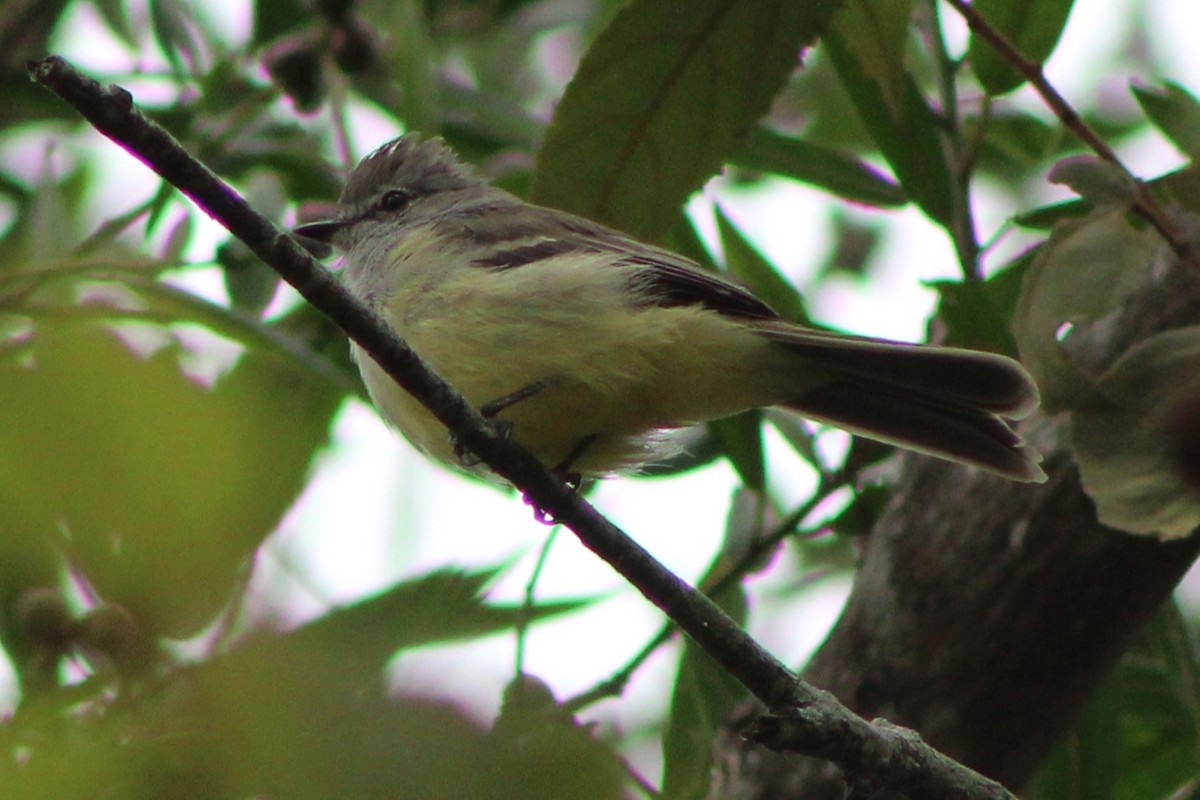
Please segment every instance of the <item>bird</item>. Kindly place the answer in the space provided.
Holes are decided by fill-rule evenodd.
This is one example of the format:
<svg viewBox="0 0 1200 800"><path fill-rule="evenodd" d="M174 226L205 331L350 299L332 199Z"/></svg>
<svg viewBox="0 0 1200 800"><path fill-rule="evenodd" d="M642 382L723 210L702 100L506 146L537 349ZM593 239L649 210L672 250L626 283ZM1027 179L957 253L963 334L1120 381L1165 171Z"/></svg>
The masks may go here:
<svg viewBox="0 0 1200 800"><path fill-rule="evenodd" d="M857 435L1026 482L1045 481L1039 454L1022 440L1011 423L1038 407L1038 387L1017 361L998 354L851 335L791 322L737 281L677 254L578 215L529 203L491 184L439 138L407 133L380 146L352 169L333 214L294 228L296 234L340 250L342 281L355 296L384 317L407 344L471 404L551 469L586 478L632 473L675 454L680 446L679 430L755 408L777 406ZM432 413L390 378L364 350L351 345L365 384L380 414L422 453L453 468L486 475L487 468L468 456Z"/></svg>

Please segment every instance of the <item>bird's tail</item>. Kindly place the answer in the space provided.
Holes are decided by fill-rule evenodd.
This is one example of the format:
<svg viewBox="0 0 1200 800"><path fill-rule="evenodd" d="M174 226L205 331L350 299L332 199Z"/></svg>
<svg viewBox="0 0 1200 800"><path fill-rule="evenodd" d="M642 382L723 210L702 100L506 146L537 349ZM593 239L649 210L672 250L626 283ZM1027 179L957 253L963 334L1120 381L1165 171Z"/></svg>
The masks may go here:
<svg viewBox="0 0 1200 800"><path fill-rule="evenodd" d="M787 326L764 326L763 334L815 366L825 379L805 386L784 404L811 419L827 422L866 437L981 468L1019 481L1038 482L1045 480L1038 453L1026 445L1007 420L1022 418L1038 406L1038 392L1031 378L1017 362L1002 356L959 349L904 344L872 339L839 336Z"/></svg>

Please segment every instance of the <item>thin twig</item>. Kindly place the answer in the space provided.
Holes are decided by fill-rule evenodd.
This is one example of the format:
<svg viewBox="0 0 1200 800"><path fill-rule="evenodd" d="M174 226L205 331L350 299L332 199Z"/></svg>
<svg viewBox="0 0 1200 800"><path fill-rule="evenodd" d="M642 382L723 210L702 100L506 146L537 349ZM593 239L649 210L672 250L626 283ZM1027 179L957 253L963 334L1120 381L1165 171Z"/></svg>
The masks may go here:
<svg viewBox="0 0 1200 800"><path fill-rule="evenodd" d="M707 576L701 583L700 590L709 597L715 596L734 586L756 565L766 558L787 538L800 533L796 527L833 493L846 484L845 476L823 471L820 482L808 500L787 514L767 535L760 538L738 558L736 562L720 573ZM639 668L662 646L671 640L677 629L669 623L661 628L634 656L608 677L563 702L564 709L574 712L607 698L619 695Z"/></svg>
<svg viewBox="0 0 1200 800"><path fill-rule="evenodd" d="M605 560L689 635L713 660L782 719L788 720L786 737L762 737L800 752L813 752L838 765L851 776L869 774L878 782L924 798L1012 798L1005 789L909 736L897 737L892 727L866 722L825 693L803 682L732 621L713 602L669 571L528 453L492 429L477 411L420 360L381 318L356 299L289 236L274 226L207 168L189 155L169 133L140 114L126 89L101 84L77 71L59 56L28 63L29 76L70 104L98 129L184 193L270 265L310 303L336 323L398 383L433 412L474 455L525 493L531 502L577 534L583 544ZM820 720L802 731L796 720Z"/></svg>
<svg viewBox="0 0 1200 800"><path fill-rule="evenodd" d="M1160 235L1178 257L1196 269L1200 269L1193 247L1184 234L1159 205L1143 181L1128 169L1113 150L1083 119L1068 102L1047 80L1041 63L1025 57L1005 35L993 26L965 0L946 0L964 19L973 33L991 45L1003 59L1027 80L1065 127L1077 136L1102 159L1117 167L1131 180L1134 190L1132 210L1148 222Z"/></svg>

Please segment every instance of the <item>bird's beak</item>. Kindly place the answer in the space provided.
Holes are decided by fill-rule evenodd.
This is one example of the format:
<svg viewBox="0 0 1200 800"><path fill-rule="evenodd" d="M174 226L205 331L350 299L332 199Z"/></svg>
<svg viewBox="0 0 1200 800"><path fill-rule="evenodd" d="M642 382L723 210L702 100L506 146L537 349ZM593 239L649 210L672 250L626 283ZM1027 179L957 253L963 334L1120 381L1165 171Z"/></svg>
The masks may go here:
<svg viewBox="0 0 1200 800"><path fill-rule="evenodd" d="M299 225L292 232L319 242L329 244L337 233L346 227L347 222L340 220L320 220Z"/></svg>
<svg viewBox="0 0 1200 800"><path fill-rule="evenodd" d="M311 254L318 258L324 258L330 255L332 251L331 243L336 234L347 226L347 222L340 220L319 220L299 225L293 229L293 233L297 235L297 241Z"/></svg>

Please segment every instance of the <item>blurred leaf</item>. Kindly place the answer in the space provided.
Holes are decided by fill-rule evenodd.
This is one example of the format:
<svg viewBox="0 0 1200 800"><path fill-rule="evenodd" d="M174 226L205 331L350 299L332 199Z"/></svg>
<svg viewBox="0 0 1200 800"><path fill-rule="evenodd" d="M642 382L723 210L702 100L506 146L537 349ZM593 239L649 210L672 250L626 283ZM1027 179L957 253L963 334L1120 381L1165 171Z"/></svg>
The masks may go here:
<svg viewBox="0 0 1200 800"><path fill-rule="evenodd" d="M327 96L327 90L322 57L324 45L315 33L301 32L295 35L282 38L269 47L262 56L262 63L274 83L291 101L295 110L301 114L312 114L320 109Z"/></svg>
<svg viewBox="0 0 1200 800"><path fill-rule="evenodd" d="M837 274L859 280L866 278L873 260L882 242L884 229L879 223L860 221L859 217L852 216L837 208L831 215L833 230L834 247L828 251L818 270L818 274L822 279Z"/></svg>
<svg viewBox="0 0 1200 800"><path fill-rule="evenodd" d="M1200 738L1200 653L1177 602L1173 599L1168 601L1143 634L1159 656L1170 681L1172 692L1179 705L1188 717L1187 732L1194 743Z"/></svg>
<svg viewBox="0 0 1200 800"><path fill-rule="evenodd" d="M205 160L213 170L232 181L248 180L258 171L268 172L279 182L286 197L295 203L310 200L327 200L338 197L343 177L323 159L313 157L318 148L318 142L314 135L291 123L279 123L260 118L239 123L232 138L214 142L205 149Z"/></svg>
<svg viewBox="0 0 1200 800"><path fill-rule="evenodd" d="M116 34L123 44L128 48L136 51L139 45L138 36L130 21L126 4L121 0L92 0L91 4L97 9L112 32Z"/></svg>
<svg viewBox="0 0 1200 800"><path fill-rule="evenodd" d="M180 0L151 0L149 7L151 26L157 44L171 66L176 79L182 82L187 80L191 74L190 67L198 63L198 44L190 15L180 3Z"/></svg>
<svg viewBox="0 0 1200 800"><path fill-rule="evenodd" d="M162 252L159 258L165 264L179 264L183 262L183 255L191 239L193 226L191 214L182 214L171 229L163 246Z"/></svg>
<svg viewBox="0 0 1200 800"><path fill-rule="evenodd" d="M893 496L892 488L879 485L867 485L856 491L851 502L827 524L834 533L844 537L862 537L870 534L874 529L875 523ZM861 440L856 438L856 442Z"/></svg>
<svg viewBox="0 0 1200 800"><path fill-rule="evenodd" d="M1134 645L1094 695L1085 711L1039 772L1031 787L1030 800L1056 800L1063 797L1111 797L1120 800L1192 797L1192 793L1178 794L1200 771L1194 710L1194 689L1185 673L1195 671L1195 655L1177 608L1170 602L1138 637Z"/></svg>
<svg viewBox="0 0 1200 800"><path fill-rule="evenodd" d="M1144 182L1157 196L1173 199L1193 213L1200 213L1200 173L1191 165L1170 172ZM1087 216L1096 207L1085 199L1074 199L1037 208L1018 214L1014 218L1015 223L1024 227L1036 229L1048 229L1060 222L1071 218ZM1102 170L1097 182L1102 186L1107 184L1111 187L1107 194L1111 200L1124 196L1127 202L1129 198L1122 187L1123 179L1117 178L1109 171ZM1072 177L1069 168L1066 176Z"/></svg>
<svg viewBox="0 0 1200 800"><path fill-rule="evenodd" d="M216 259L223 269L225 286L233 308L255 315L260 314L274 297L280 283L279 275L254 254L239 240L231 239L217 247Z"/></svg>
<svg viewBox="0 0 1200 800"><path fill-rule="evenodd" d="M160 181L158 189L149 204L149 209L146 222L146 236L149 237L156 229L159 223L164 217L172 201L178 197L175 188L165 181Z"/></svg>
<svg viewBox="0 0 1200 800"><path fill-rule="evenodd" d="M907 29L898 30L893 21L909 8L909 0L883 0L870 4L863 0L853 0L844 4L823 38L823 44L869 133L899 180L903 190L930 218L948 228L953 220L952 182L934 114L900 60L901 46L882 44L897 36L907 37Z"/></svg>
<svg viewBox="0 0 1200 800"><path fill-rule="evenodd" d="M834 20L833 28L840 41L847 46L864 79L877 89L888 117L897 118L904 114L907 100L909 78L903 64L914 0L848 0L842 4Z"/></svg>
<svg viewBox="0 0 1200 800"><path fill-rule="evenodd" d="M976 350L986 351L1017 357L1017 347L1011 326L1015 315L1023 281L1037 253L1036 249L1026 252L984 281L936 281L929 284L937 290L940 299L937 316L946 325L947 335L942 344Z"/></svg>
<svg viewBox="0 0 1200 800"><path fill-rule="evenodd" d="M1044 63L1058 42L1071 11L1073 0L976 0L971 6L1006 38L1023 57L1037 64ZM967 57L978 79L989 94L998 95L1012 91L1025 83L1025 79L987 42L976 35L972 35Z"/></svg>
<svg viewBox="0 0 1200 800"><path fill-rule="evenodd" d="M1161 186L1170 199L1191 214L1200 216L1200 168L1190 164L1186 167L1163 176L1148 183L1153 190Z"/></svg>
<svg viewBox="0 0 1200 800"><path fill-rule="evenodd" d="M707 424L708 430L720 445L721 449L737 472L744 485L760 491L765 491L765 467L762 437L762 420L761 411L754 409L733 416L711 421Z"/></svg>
<svg viewBox="0 0 1200 800"><path fill-rule="evenodd" d="M177 683L187 703L176 712L175 736L150 743L161 781L178 789L197 782L211 787L213 797L260 796L316 800L328 798L442 800L485 797L490 790L477 767L486 752L484 733L464 712L442 702L386 696L381 685L366 691L342 679L342 668L347 652L313 649L284 661L263 650L205 664Z"/></svg>
<svg viewBox="0 0 1200 800"><path fill-rule="evenodd" d="M1065 147L1073 146L1073 141L1060 126L1053 125L1031 114L1006 108L987 117L985 121L986 127L983 133L980 166L985 171L991 170L1000 171L1005 161L1024 169L1037 168L1048 159L1062 152ZM965 134L968 138L978 134L979 117L970 117L965 122Z"/></svg>
<svg viewBox="0 0 1200 800"><path fill-rule="evenodd" d="M383 72L399 85L402 102L395 110L408 129L432 132L437 130L440 116L435 49L430 34L420 0L393 0L384 24L389 43L386 53L388 63Z"/></svg>
<svg viewBox="0 0 1200 800"><path fill-rule="evenodd" d="M805 323L809 320L803 299L798 291L737 228L718 203L714 208L717 225L729 270L748 285L754 293L784 318L796 322Z"/></svg>
<svg viewBox="0 0 1200 800"><path fill-rule="evenodd" d="M581 724L558 706L548 687L529 675L520 675L506 689L502 709L488 738L489 756L483 763L485 786L499 787L505 796L525 800L620 800L627 796L622 790L626 781L625 768L611 744L599 740L591 725Z"/></svg>
<svg viewBox="0 0 1200 800"><path fill-rule="evenodd" d="M713 768L713 742L719 730L726 726L734 706L747 695L745 689L690 640L686 640L673 691L663 741L663 763L662 797L666 800L700 800L710 796ZM711 598L736 621L744 622L747 610L745 593L739 584Z"/></svg>
<svg viewBox="0 0 1200 800"><path fill-rule="evenodd" d="M1200 102L1180 84L1168 82L1159 87L1132 86L1132 91L1142 109L1160 131L1185 155L1193 161L1200 159Z"/></svg>
<svg viewBox="0 0 1200 800"><path fill-rule="evenodd" d="M31 59L41 58L51 51L51 39L64 10L69 4L68 0L40 0L36 2L11 2L4 4L3 25L0 25L0 75L4 76L3 82L24 83L27 88L31 84L24 72L25 62ZM17 98L6 91L3 113L6 124L13 109L8 108ZM39 89L39 93L45 98L46 93Z"/></svg>
<svg viewBox="0 0 1200 800"><path fill-rule="evenodd" d="M682 212L677 218L676 223L665 238L665 243L672 251L690 259L705 269L716 271L720 269L714 260L696 224L690 216Z"/></svg>
<svg viewBox="0 0 1200 800"><path fill-rule="evenodd" d="M1088 332L1089 326L1114 309L1128 293L1141 284L1160 242L1152 229L1137 230L1130 225L1121 209L1107 209L1057 224L1048 240L1038 250L1024 277L1012 328L1021 359L1038 384L1043 407L1049 414L1074 407L1094 390L1094 380L1071 356L1072 340Z"/></svg>
<svg viewBox="0 0 1200 800"><path fill-rule="evenodd" d="M746 698L746 690L689 638L685 640L663 735L663 763L662 796L671 800L700 799L710 797L714 765L712 744L721 729L725 727L736 704ZM720 550L698 583L702 586L711 586L742 561L767 528L765 515L769 507L765 491L748 485L735 490ZM722 591L708 595L737 624L744 624L748 614L748 600L742 583L733 583Z"/></svg>
<svg viewBox="0 0 1200 800"><path fill-rule="evenodd" d="M82 170L74 170L66 175L55 175L50 164L50 153L47 152L39 185L33 197L33 202L28 208L28 215L17 221L13 231L24 235L22 260L35 258L40 261L47 261L66 254L82 239L78 223L81 194L87 178Z"/></svg>
<svg viewBox="0 0 1200 800"><path fill-rule="evenodd" d="M1060 160L1047 175L1051 183L1066 185L1095 207L1112 206L1130 207L1136 198L1136 184L1133 178L1115 164L1092 156L1074 156Z"/></svg>
<svg viewBox="0 0 1200 800"><path fill-rule="evenodd" d="M1118 778L1122 740L1119 723L1120 708L1113 687L1106 685L1095 692L1085 711L1054 750L1035 778L1029 790L1029 800L1060 800L1064 798L1085 798L1097 800L1114 797L1114 789Z"/></svg>
<svg viewBox="0 0 1200 800"><path fill-rule="evenodd" d="M1190 326L1155 335L1125 352L1097 382L1098 395L1076 408L1071 419L1072 448L1086 492L1094 500L1101 523L1137 534L1151 534L1163 539L1186 537L1200 525L1200 473L1196 469L1200 447L1200 381L1196 368L1200 361L1200 326Z"/></svg>
<svg viewBox="0 0 1200 800"><path fill-rule="evenodd" d="M301 490L313 451L326 440L329 419L342 396L253 351L209 392L181 375L175 348L169 346L146 358L138 358L100 326L39 323L23 360L3 363L5 392L0 395L0 450L8 456L0 465L0 495L12 523L29 531L69 532L62 541L104 597L127 606L152 630L178 635L195 631L224 601L247 565L247 559Z"/></svg>
<svg viewBox="0 0 1200 800"><path fill-rule="evenodd" d="M249 646L273 650L280 661L288 661L306 651L345 653L340 677L346 684L361 683L377 680L386 662L397 650L477 638L516 628L520 625L579 610L593 603L595 599L579 599L540 603L532 607L497 605L487 602L483 594L486 585L500 573L499 568L486 568L469 572L448 568L405 581L379 594L333 611L285 635L263 638Z"/></svg>
<svg viewBox="0 0 1200 800"><path fill-rule="evenodd" d="M796 66L799 48L820 33L837 2L829 0L805 3L776 0L749 3L721 0L635 0L622 9L589 49L558 107L540 152L533 192L535 202L583 214L642 238L657 240L665 233L682 203L738 149L740 138L763 115Z"/></svg>
<svg viewBox="0 0 1200 800"><path fill-rule="evenodd" d="M260 46L266 45L301 26L311 25L312 16L310 7L300 0L255 0L253 4L253 14L251 43Z"/></svg>
<svg viewBox="0 0 1200 800"><path fill-rule="evenodd" d="M1073 199L1036 208L1029 211L1017 214L1013 219L1014 223L1022 227L1039 230L1049 230L1059 224L1074 218L1083 217L1091 213L1095 209L1092 205L1081 199Z"/></svg>
<svg viewBox="0 0 1200 800"><path fill-rule="evenodd" d="M834 148L783 135L766 128L758 127L747 136L742 149L731 158L732 163L743 168L773 173L822 188L847 201L885 208L899 207L907 203L908 199L901 188L889 178L854 156Z"/></svg>
<svg viewBox="0 0 1200 800"><path fill-rule="evenodd" d="M515 99L472 87L466 87L443 80L438 93L444 118L441 124L442 135L455 151L474 161L485 154L490 155L505 147L515 147L523 151L534 152L544 132L544 123L537 119Z"/></svg>

